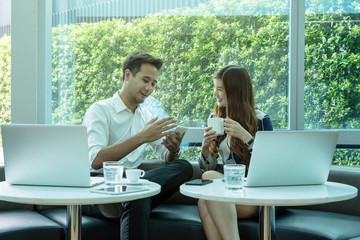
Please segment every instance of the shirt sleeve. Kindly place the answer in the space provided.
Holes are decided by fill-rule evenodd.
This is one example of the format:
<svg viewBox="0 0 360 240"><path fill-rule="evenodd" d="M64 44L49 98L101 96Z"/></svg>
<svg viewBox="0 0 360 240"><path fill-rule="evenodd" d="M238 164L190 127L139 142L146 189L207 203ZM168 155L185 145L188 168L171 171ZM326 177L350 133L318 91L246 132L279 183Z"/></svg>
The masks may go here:
<svg viewBox="0 0 360 240"><path fill-rule="evenodd" d="M261 131L273 131L273 127L272 122L269 116L265 113L258 109L255 110L258 120L258 130Z"/></svg>
<svg viewBox="0 0 360 240"><path fill-rule="evenodd" d="M217 160L217 156L212 156L210 153L209 155L206 159L200 151L198 160L200 168L204 172L209 170L213 170L216 169L218 161Z"/></svg>
<svg viewBox="0 0 360 240"><path fill-rule="evenodd" d="M273 127L270 117L267 115L263 118L262 122L263 126L263 130L266 131L273 131Z"/></svg>
<svg viewBox="0 0 360 240"><path fill-rule="evenodd" d="M259 119L259 129L257 130L262 131L273 131L273 128L271 120L269 116L267 115L266 115L261 119Z"/></svg>
<svg viewBox="0 0 360 240"><path fill-rule="evenodd" d="M83 123L87 128L88 139L89 157L90 164L92 164L98 153L103 147L108 146L109 132L109 128L108 117L107 113L100 104L95 103L88 109L84 117Z"/></svg>
<svg viewBox="0 0 360 240"><path fill-rule="evenodd" d="M149 143L150 145L156 153L160 156L163 161L166 161L166 154L168 150L167 149L162 143L162 138L161 138L157 140L150 143Z"/></svg>

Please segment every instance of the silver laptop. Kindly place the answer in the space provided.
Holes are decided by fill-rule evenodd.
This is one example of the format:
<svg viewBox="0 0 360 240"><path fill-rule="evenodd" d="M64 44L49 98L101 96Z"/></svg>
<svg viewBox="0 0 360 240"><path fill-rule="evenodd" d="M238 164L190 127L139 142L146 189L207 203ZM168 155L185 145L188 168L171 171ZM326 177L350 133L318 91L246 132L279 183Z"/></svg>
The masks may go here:
<svg viewBox="0 0 360 240"><path fill-rule="evenodd" d="M56 125L34 124L6 124L1 126L2 134L5 175L6 181L11 184L36 185L65 186L84 187L88 187L99 184L104 180L101 178L90 178L90 165L88 151L87 131L85 126L77 125Z"/></svg>
<svg viewBox="0 0 360 240"><path fill-rule="evenodd" d="M246 187L269 186L302 185L319 184L323 184L327 181L339 133L338 131L259 131L256 135L247 177L245 184Z"/></svg>

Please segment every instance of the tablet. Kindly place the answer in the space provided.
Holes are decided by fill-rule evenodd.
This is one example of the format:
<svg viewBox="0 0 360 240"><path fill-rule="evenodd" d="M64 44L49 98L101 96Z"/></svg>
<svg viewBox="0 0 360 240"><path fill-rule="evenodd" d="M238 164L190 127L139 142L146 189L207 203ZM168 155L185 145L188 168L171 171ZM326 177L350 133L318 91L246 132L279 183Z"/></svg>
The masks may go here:
<svg viewBox="0 0 360 240"><path fill-rule="evenodd" d="M136 192L149 190L147 188L135 186L119 185L115 185L113 186L105 186L103 187L90 189L91 192L95 193L99 193L117 195L131 193Z"/></svg>

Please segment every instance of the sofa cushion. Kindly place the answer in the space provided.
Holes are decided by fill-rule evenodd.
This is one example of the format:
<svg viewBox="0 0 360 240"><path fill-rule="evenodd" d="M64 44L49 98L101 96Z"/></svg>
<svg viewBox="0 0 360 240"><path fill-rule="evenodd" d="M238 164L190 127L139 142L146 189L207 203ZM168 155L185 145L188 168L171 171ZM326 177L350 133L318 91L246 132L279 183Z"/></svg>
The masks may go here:
<svg viewBox="0 0 360 240"><path fill-rule="evenodd" d="M102 239L112 240L112 239L116 240L120 239L120 227L119 223L115 222L109 221L105 219L97 217L83 215L82 218L81 233L82 239L89 240L104 240ZM55 208L53 209L47 209L40 212L43 215L51 219L59 224L65 229L66 223L66 208Z"/></svg>
<svg viewBox="0 0 360 240"><path fill-rule="evenodd" d="M150 239L163 240L169 240L167 239L176 240L190 239L197 240L206 240L205 235L196 205L167 204L162 204L154 209L151 214L150 229ZM258 219L256 216L255 218L239 220L238 222L240 235L242 240L258 239L259 235L259 230Z"/></svg>
<svg viewBox="0 0 360 240"><path fill-rule="evenodd" d="M295 240L306 240L327 239L335 240L356 238L360 236L360 217L358 216L348 215L330 212L312 210L288 209L280 216L277 216L276 223L276 237L280 240L286 240L290 239Z"/></svg>
<svg viewBox="0 0 360 240"><path fill-rule="evenodd" d="M199 240L206 239L202 226L198 213L196 205L165 204L161 204L161 205L154 209L151 214L150 229L150 239L163 240L181 240L186 239L190 240L193 239Z"/></svg>
<svg viewBox="0 0 360 240"><path fill-rule="evenodd" d="M53 221L34 211L30 210L10 210L6 211L0 211L0 240L27 240L29 239L46 240L50 239L55 240L63 240L65 236L63 229L60 225Z"/></svg>
<svg viewBox="0 0 360 240"><path fill-rule="evenodd" d="M360 236L360 217L329 212L308 210L292 209L284 209L281 214L276 216L276 239L281 240L323 240L327 239L330 240L351 239ZM201 240L206 239L198 213L196 205L162 204L153 210L151 215L150 232L151 239L157 239L161 240L170 239L174 240L187 239ZM247 219L239 219L238 222L240 236L242 240L250 240L259 239L259 230L258 217Z"/></svg>

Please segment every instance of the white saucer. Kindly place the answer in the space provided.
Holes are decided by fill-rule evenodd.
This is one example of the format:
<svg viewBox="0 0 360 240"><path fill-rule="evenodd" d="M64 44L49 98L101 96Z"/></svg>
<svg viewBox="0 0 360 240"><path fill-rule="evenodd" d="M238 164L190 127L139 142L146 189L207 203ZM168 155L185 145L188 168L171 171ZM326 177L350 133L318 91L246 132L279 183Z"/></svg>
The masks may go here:
<svg viewBox="0 0 360 240"><path fill-rule="evenodd" d="M124 179L126 178L122 179L121 184L130 185L140 185L148 182L148 180L146 179L139 179L139 181L137 182L130 182L126 179Z"/></svg>

